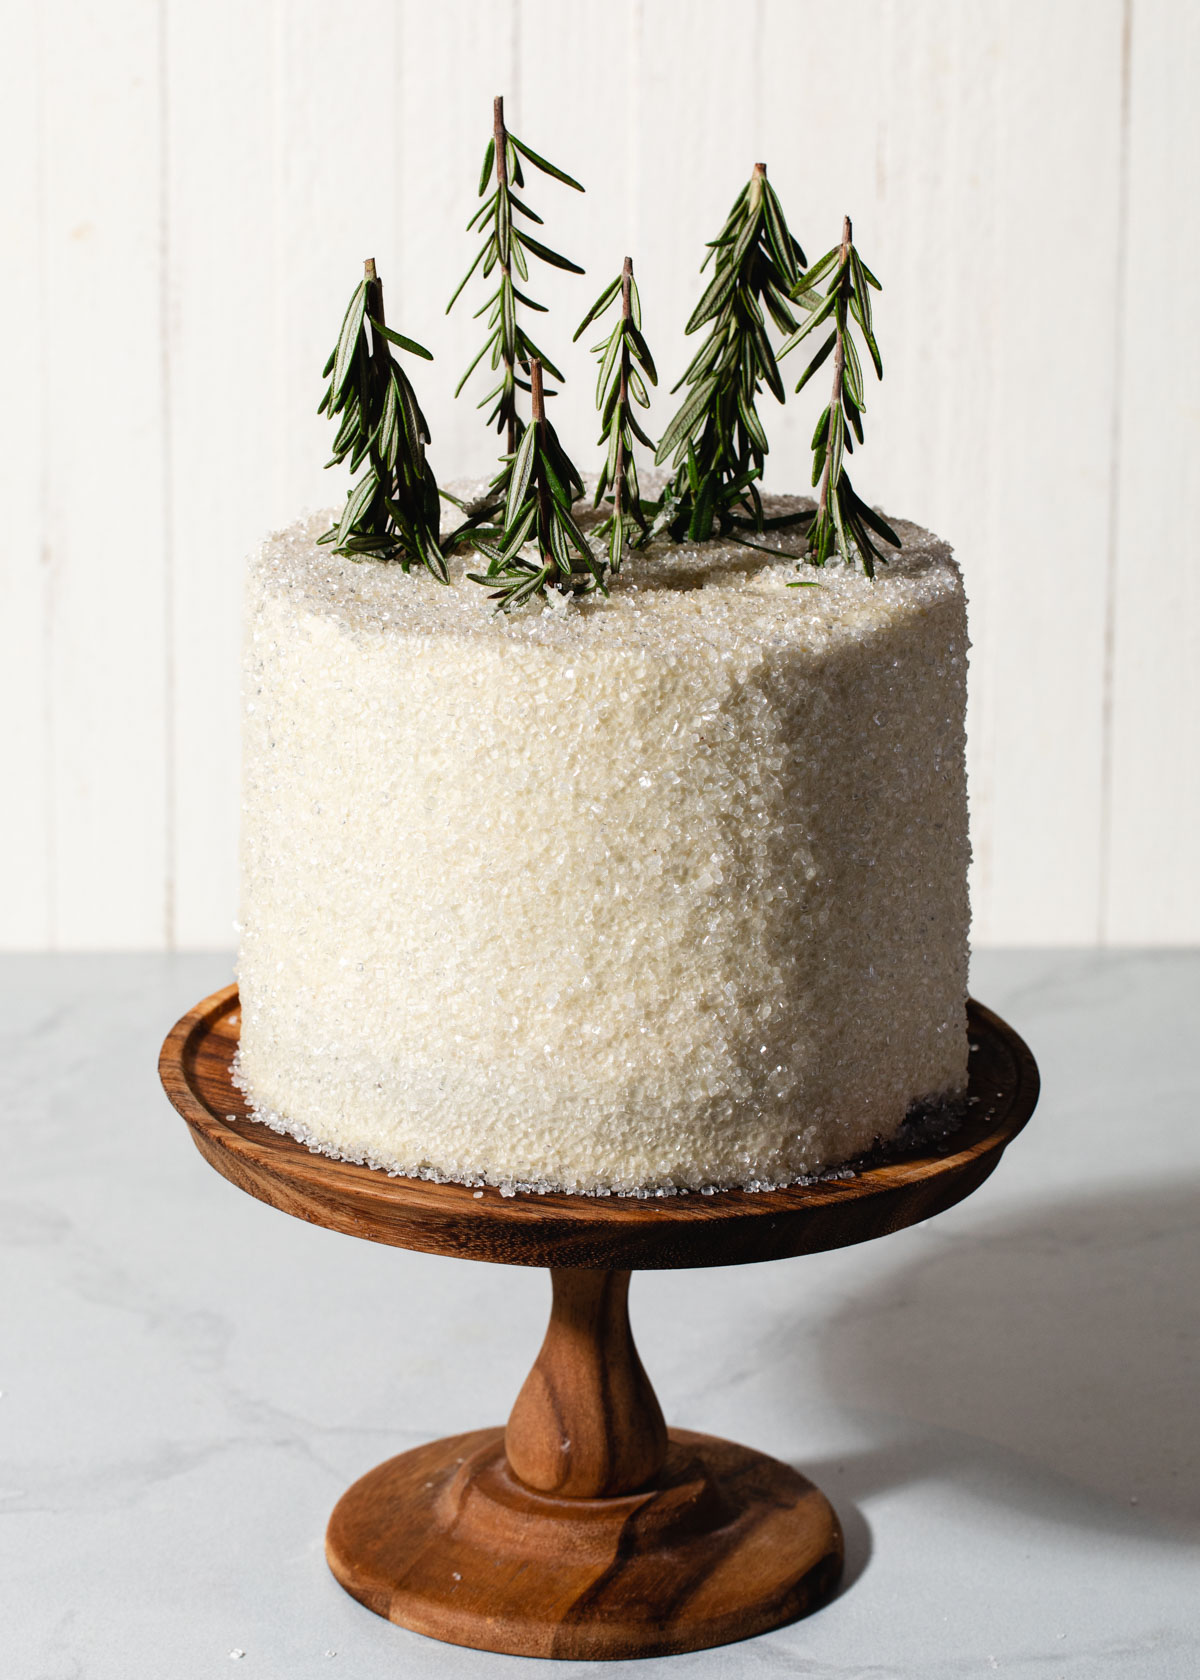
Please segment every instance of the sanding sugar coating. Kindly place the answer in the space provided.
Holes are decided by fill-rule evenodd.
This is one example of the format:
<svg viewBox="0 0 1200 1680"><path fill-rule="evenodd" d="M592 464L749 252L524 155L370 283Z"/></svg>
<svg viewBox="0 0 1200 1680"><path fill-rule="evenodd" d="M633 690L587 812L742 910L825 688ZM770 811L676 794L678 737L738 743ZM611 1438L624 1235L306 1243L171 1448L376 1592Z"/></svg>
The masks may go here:
<svg viewBox="0 0 1200 1680"><path fill-rule="evenodd" d="M778 1185L818 1172L894 1134L913 1105L956 1099L966 1086L967 841L964 748L966 629L962 580L946 546L902 523L903 552L872 582L838 563L816 574L817 587L789 588L795 564L737 544L658 545L613 579L611 598L537 606L503 618L456 561L454 588L386 564L342 560L314 541L328 520L316 517L271 538L250 563L244 753L241 1080L258 1117L328 1153L410 1175L596 1193Z"/></svg>

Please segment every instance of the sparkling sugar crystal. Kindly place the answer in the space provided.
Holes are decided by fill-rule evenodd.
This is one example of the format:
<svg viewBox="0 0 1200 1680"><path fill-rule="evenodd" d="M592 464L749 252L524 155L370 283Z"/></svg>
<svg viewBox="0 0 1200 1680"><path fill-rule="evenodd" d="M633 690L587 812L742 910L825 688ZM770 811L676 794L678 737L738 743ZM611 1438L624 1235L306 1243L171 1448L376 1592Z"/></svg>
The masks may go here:
<svg viewBox="0 0 1200 1680"><path fill-rule="evenodd" d="M962 580L947 548L926 532L900 523L905 549L871 581L840 564L810 574L817 587L789 588L795 565L739 544L657 545L612 580L612 597L534 604L506 619L453 561L454 587L377 562L353 563L316 544L325 516L275 535L250 562L245 681L240 1080L259 1118L326 1153L399 1173L498 1186L626 1194L782 1184L818 1173L895 1134L911 1108L958 1097L966 1085L967 832L963 729L967 641Z"/></svg>

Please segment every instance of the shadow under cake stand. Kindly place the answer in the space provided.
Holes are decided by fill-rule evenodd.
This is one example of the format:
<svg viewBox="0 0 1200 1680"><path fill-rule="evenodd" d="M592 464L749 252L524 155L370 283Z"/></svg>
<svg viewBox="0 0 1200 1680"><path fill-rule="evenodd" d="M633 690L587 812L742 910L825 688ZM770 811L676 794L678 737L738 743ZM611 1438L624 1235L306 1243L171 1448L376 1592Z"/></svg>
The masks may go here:
<svg viewBox="0 0 1200 1680"><path fill-rule="evenodd" d="M987 1178L1034 1109L1040 1081L1028 1047L998 1016L973 1001L967 1009L971 1052L968 1119L941 1144L865 1159L851 1177L769 1192L732 1191L646 1199L501 1192L399 1177L319 1155L251 1119L229 1073L241 1021L237 988L231 985L196 1005L168 1034L159 1060L163 1085L205 1159L233 1184L282 1211L346 1234L421 1251L551 1269L554 1306L543 1346L506 1425L438 1440L390 1459L355 1482L334 1508L325 1542L330 1568L343 1587L370 1609L408 1628L451 1643L512 1654L581 1659L630 1658L699 1649L738 1640L794 1620L832 1597L842 1571L843 1547L837 1516L820 1490L791 1468L748 1447L667 1427L633 1341L626 1305L631 1270L733 1265L816 1252L869 1240L926 1219L965 1198Z"/></svg>

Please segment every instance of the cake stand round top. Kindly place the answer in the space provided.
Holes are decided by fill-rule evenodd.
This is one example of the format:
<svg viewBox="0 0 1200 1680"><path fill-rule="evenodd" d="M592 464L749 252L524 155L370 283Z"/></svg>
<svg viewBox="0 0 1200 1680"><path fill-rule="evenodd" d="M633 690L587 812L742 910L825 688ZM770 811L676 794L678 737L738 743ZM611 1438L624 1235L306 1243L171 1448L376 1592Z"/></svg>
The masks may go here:
<svg viewBox="0 0 1200 1680"><path fill-rule="evenodd" d="M326 1157L252 1119L229 1071L241 1024L237 986L230 984L182 1016L164 1042L160 1058L162 1084L208 1162L238 1187L288 1214L352 1235L402 1247L494 1262L563 1268L658 1269L740 1264L815 1252L861 1242L924 1220L963 1199L985 1180L1032 1113L1040 1090L1037 1067L1025 1043L998 1016L973 1000L967 1005L971 1049L967 1119L941 1143L880 1152L851 1164L851 1175L770 1191L729 1191L638 1197L516 1192L393 1176L379 1170Z"/></svg>

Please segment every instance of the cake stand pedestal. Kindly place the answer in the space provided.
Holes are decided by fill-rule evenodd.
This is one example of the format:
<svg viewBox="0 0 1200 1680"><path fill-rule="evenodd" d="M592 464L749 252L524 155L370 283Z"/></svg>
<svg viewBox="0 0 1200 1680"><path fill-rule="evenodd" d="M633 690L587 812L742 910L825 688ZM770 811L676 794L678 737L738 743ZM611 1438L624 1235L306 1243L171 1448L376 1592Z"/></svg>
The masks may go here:
<svg viewBox="0 0 1200 1680"><path fill-rule="evenodd" d="M163 1085L208 1163L246 1192L294 1216L369 1240L479 1260L550 1267L554 1304L546 1339L504 1428L484 1429L430 1443L390 1459L356 1482L334 1508L327 1534L327 1558L338 1581L368 1608L410 1629L456 1644L514 1654L583 1659L632 1658L698 1649L738 1640L793 1620L829 1600L841 1575L842 1539L836 1514L820 1490L791 1468L748 1447L667 1427L633 1342L627 1308L630 1270L736 1264L815 1252L861 1242L928 1218L961 1200L984 1181L1034 1109L1039 1079L1031 1054L1013 1031L980 1004L968 1006L972 1055L968 1120L941 1145L866 1158L849 1178L780 1190L637 1199L521 1194L402 1178L324 1157L250 1119L229 1071L241 1021L236 986L199 1003L170 1032L159 1059Z"/></svg>

